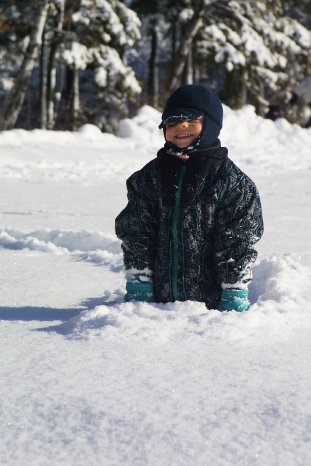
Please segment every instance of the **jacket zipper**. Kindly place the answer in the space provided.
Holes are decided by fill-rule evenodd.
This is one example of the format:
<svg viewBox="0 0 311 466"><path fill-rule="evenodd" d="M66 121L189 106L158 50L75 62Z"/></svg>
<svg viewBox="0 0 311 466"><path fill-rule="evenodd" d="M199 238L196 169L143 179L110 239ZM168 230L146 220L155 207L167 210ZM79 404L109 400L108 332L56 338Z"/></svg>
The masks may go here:
<svg viewBox="0 0 311 466"><path fill-rule="evenodd" d="M178 233L177 229L178 225L178 222L180 215L181 190L186 170L186 164L187 163L183 162L179 176L175 197L175 201L172 225L173 252L173 259L172 264L173 262L172 273L172 295L173 301L178 301Z"/></svg>

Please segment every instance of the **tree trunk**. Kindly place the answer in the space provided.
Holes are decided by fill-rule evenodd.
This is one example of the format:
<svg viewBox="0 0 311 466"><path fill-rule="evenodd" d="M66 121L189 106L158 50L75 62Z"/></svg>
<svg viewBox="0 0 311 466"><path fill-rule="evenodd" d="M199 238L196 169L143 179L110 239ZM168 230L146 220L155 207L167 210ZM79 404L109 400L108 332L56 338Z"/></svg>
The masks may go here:
<svg viewBox="0 0 311 466"><path fill-rule="evenodd" d="M41 4L34 28L31 33L30 38L19 73L14 86L11 92L7 102L4 114L4 120L2 125L2 129L12 129L15 125L24 101L27 88L37 57L42 40L42 36L48 12L49 0L44 0Z"/></svg>
<svg viewBox="0 0 311 466"><path fill-rule="evenodd" d="M189 51L186 62L185 72L184 83L187 84L193 84L193 78L194 74L193 67L193 56L192 49L193 51L192 45L189 49Z"/></svg>
<svg viewBox="0 0 311 466"><path fill-rule="evenodd" d="M174 63L175 63L176 57L176 53L177 35L177 20L175 15L172 20L171 29L171 40L172 44L171 53L171 62Z"/></svg>
<svg viewBox="0 0 311 466"><path fill-rule="evenodd" d="M40 93L41 115L41 122L40 126L42 130L47 128L47 79L48 81L47 72L47 44L46 35L44 32L42 36L42 41L40 61Z"/></svg>
<svg viewBox="0 0 311 466"><path fill-rule="evenodd" d="M74 72L73 83L73 88L72 109L72 129L73 131L77 129L78 116L79 116L80 108L80 104L79 83L79 71L80 70L75 67L73 71Z"/></svg>
<svg viewBox="0 0 311 466"><path fill-rule="evenodd" d="M176 59L173 73L168 86L169 90L172 91L181 83L182 77L183 72L185 67L187 58L194 38L202 26L203 22L201 14L197 15L194 15L185 31L180 43Z"/></svg>
<svg viewBox="0 0 311 466"><path fill-rule="evenodd" d="M49 64L48 78L47 97L47 129L53 129L55 120L55 111L54 98L54 94L56 83L56 70L54 66L51 66L51 61Z"/></svg>
<svg viewBox="0 0 311 466"><path fill-rule="evenodd" d="M80 110L79 80L79 70L75 67L73 68L67 68L67 80L68 98L66 111L65 116L65 128L68 130L73 131L77 129L77 122Z"/></svg>
<svg viewBox="0 0 311 466"><path fill-rule="evenodd" d="M157 108L159 103L159 81L157 61L158 36L157 24L155 20L152 24L151 35L151 49L149 63L149 68L148 91L148 96L153 107Z"/></svg>
<svg viewBox="0 0 311 466"><path fill-rule="evenodd" d="M194 83L198 83L200 79L200 74L199 61L197 57L197 50L196 41L193 45L192 49L193 51L193 79Z"/></svg>
<svg viewBox="0 0 311 466"><path fill-rule="evenodd" d="M64 0L62 0L59 5L60 7L58 21L55 36L53 40L50 52L48 67L47 95L47 129L53 129L55 123L56 117L56 111L57 109L55 104L58 98L55 94L56 82L56 55L62 40L62 33L64 21L64 11L65 7ZM60 89L59 96L60 96L62 88Z"/></svg>

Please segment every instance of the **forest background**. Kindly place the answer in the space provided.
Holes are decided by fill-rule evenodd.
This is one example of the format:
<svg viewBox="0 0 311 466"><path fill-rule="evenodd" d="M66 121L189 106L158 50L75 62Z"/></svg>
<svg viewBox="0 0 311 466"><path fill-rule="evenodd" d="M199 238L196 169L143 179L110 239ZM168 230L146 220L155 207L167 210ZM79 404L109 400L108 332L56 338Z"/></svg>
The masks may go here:
<svg viewBox="0 0 311 466"><path fill-rule="evenodd" d="M173 89L182 84L201 83L214 90L225 104L236 110L247 104L253 105L259 115L265 115L271 105L276 105L287 120L307 127L310 121L310 90L305 84L311 74L311 2L307 0L152 0L37 0L0 0L0 131L16 127L27 129L37 128L74 130L86 123L96 124L102 131L114 132L119 119L133 115L145 102L160 110L166 98Z"/></svg>

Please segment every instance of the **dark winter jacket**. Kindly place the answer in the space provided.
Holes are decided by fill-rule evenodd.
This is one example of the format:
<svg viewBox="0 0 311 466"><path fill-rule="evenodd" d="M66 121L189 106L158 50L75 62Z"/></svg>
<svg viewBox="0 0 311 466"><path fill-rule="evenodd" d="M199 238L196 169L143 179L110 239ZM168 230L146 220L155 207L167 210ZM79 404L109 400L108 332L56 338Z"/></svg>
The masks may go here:
<svg viewBox="0 0 311 466"><path fill-rule="evenodd" d="M232 284L232 288L243 289L252 278L250 265L255 261L257 254L253 247L255 242L263 235L263 222L259 196L255 184L227 157L227 149L219 145L205 150L185 161L168 154L164 148L159 151L157 157L127 180L128 196L128 204L116 219L116 233L122 242L125 268L138 270L149 269L153 274L155 302L164 302L190 300L206 302L209 308L215 308L219 300L222 285Z"/></svg>

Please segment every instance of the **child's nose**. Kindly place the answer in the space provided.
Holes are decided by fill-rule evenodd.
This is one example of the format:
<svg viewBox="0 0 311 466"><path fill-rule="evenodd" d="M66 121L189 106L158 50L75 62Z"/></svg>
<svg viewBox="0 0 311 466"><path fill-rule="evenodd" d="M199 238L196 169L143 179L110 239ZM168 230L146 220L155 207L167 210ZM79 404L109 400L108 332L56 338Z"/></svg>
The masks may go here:
<svg viewBox="0 0 311 466"><path fill-rule="evenodd" d="M189 126L189 122L185 120L183 121L181 122L183 123L181 123L183 127L188 127Z"/></svg>

